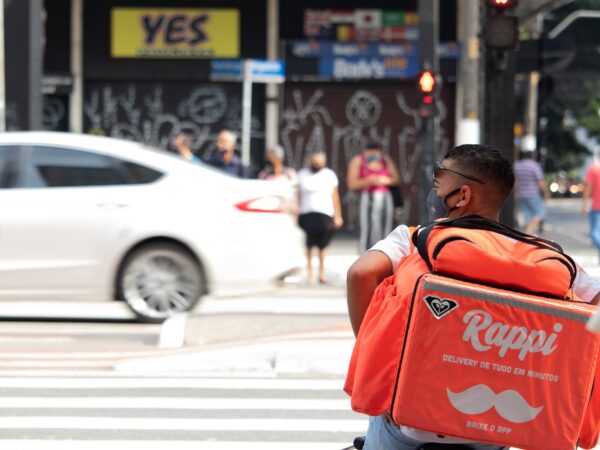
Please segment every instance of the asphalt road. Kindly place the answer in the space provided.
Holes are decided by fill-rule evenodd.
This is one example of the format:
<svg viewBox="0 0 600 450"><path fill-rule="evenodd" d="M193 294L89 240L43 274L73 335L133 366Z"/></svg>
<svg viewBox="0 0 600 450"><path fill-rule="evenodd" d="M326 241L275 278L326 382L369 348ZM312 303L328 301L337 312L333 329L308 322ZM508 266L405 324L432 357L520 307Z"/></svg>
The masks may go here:
<svg viewBox="0 0 600 450"><path fill-rule="evenodd" d="M292 284L261 295L224 299L206 299L195 314L167 326L132 323L122 305L80 305L62 302L42 305L0 304L0 316L55 317L48 320L4 320L0 329L0 446L11 450L130 449L160 449L185 450L204 446L216 450L340 449L348 445L354 436L366 431L366 417L353 413L341 389L353 338L346 314L344 279L346 269L356 257L356 240L338 238L331 247L327 265L330 285L306 285L302 275ZM548 202L548 215L543 236L557 241L593 274L598 274L597 253L587 236L587 220L579 215L580 199L554 199ZM66 316L74 318L68 322L60 318Z"/></svg>
<svg viewBox="0 0 600 450"><path fill-rule="evenodd" d="M593 255L595 254L589 234L588 217L582 217L580 213L581 207L581 198L569 198L567 199L550 199L547 203L547 214L545 231L542 236L547 237L561 244L565 250L572 253Z"/></svg>

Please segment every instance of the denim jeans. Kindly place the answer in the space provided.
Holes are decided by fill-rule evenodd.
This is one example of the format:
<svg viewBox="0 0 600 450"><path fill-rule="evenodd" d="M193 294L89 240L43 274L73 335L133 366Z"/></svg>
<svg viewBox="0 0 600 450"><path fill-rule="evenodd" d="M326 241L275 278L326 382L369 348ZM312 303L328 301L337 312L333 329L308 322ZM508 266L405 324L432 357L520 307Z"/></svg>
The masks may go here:
<svg viewBox="0 0 600 450"><path fill-rule="evenodd" d="M417 441L406 436L394 425L385 421L383 416L370 417L368 430L367 432L364 450L417 450L426 442ZM506 448L506 447L489 444L476 443L464 444L474 450L501 450Z"/></svg>
<svg viewBox="0 0 600 450"><path fill-rule="evenodd" d="M590 235L594 245L600 251L600 210L593 210L589 212L590 228Z"/></svg>

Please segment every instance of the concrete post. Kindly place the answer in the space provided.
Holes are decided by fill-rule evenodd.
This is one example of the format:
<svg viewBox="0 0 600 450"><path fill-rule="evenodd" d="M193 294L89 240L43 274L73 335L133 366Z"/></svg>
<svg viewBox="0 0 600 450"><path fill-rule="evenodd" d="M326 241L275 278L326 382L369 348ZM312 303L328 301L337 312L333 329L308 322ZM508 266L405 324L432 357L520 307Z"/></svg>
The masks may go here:
<svg viewBox="0 0 600 450"><path fill-rule="evenodd" d="M267 148L271 148L277 144L279 140L279 103L278 98L280 86L276 84L270 83L266 85L266 106L265 110L266 120L265 127ZM272 60L278 59L279 37L279 0L267 0L267 59Z"/></svg>
<svg viewBox="0 0 600 450"><path fill-rule="evenodd" d="M78 133L83 133L83 72L82 47L83 41L82 37L83 19L83 0L71 0L71 72L73 79L73 84L70 99L69 130Z"/></svg>

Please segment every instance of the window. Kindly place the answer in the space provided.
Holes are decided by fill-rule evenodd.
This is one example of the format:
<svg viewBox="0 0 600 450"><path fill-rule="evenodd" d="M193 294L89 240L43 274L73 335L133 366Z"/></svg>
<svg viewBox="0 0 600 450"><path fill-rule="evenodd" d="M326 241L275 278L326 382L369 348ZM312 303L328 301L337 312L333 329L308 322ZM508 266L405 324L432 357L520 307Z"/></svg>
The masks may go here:
<svg viewBox="0 0 600 450"><path fill-rule="evenodd" d="M126 173L129 181L132 184L144 184L153 182L159 179L163 174L153 169L134 163L126 161L119 161L120 165Z"/></svg>
<svg viewBox="0 0 600 450"><path fill-rule="evenodd" d="M11 188L16 186L18 179L18 173L17 169L18 159L18 147L5 145L6 146L0 146L0 188Z"/></svg>
<svg viewBox="0 0 600 450"><path fill-rule="evenodd" d="M160 177L161 173L140 165L115 158L91 152L51 147L28 147L30 154L27 162L21 187L82 187L123 185L148 183L154 181Z"/></svg>

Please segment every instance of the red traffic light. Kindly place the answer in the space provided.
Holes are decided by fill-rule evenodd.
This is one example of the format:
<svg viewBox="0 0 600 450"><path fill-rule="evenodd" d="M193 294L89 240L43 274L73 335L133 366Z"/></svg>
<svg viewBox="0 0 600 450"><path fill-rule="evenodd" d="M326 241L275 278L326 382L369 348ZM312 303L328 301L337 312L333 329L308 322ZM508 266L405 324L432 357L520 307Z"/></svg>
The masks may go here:
<svg viewBox="0 0 600 450"><path fill-rule="evenodd" d="M433 92L435 88L436 82L435 78L432 72L426 69L419 77L418 81L421 92L425 94L429 94Z"/></svg>
<svg viewBox="0 0 600 450"><path fill-rule="evenodd" d="M517 6L518 0L488 0L489 7L493 7L499 9L504 9L513 8Z"/></svg>

